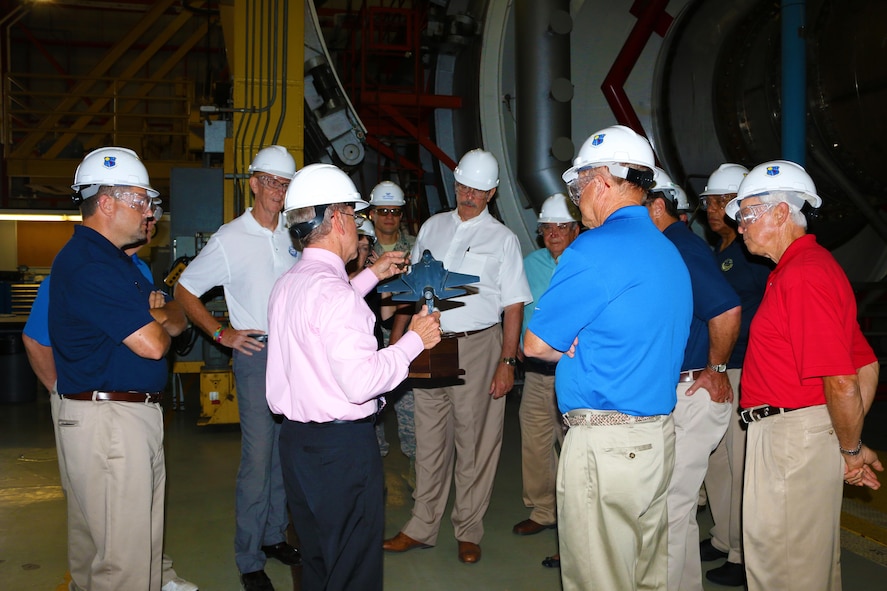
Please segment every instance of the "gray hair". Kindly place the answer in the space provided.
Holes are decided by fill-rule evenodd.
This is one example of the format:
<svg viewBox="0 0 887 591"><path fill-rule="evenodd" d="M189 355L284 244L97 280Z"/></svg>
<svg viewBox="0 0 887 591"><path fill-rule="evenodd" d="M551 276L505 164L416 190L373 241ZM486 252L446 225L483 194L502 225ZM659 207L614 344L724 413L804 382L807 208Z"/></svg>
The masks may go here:
<svg viewBox="0 0 887 591"><path fill-rule="evenodd" d="M791 221L796 225L804 229L807 229L807 220L801 209L805 201L803 194L791 191L772 191L759 196L761 203L786 203L790 211ZM800 200L801 205L797 205Z"/></svg>
<svg viewBox="0 0 887 591"><path fill-rule="evenodd" d="M331 219L335 211L344 210L347 204L330 204L325 209L322 223L311 231L308 235L301 238L300 240L303 246L307 246L318 241L330 233L332 228ZM292 210L285 212L285 222L293 238L298 238L293 231L292 227L301 223L311 221L318 215L315 206L309 206Z"/></svg>

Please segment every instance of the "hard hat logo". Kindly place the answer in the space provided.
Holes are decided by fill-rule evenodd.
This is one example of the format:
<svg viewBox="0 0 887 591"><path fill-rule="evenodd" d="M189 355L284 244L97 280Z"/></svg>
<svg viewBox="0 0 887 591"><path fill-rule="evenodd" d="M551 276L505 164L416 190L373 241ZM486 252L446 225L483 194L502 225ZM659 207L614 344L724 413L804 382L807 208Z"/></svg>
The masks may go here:
<svg viewBox="0 0 887 591"><path fill-rule="evenodd" d="M766 174L769 176L775 176L779 174L780 173L779 166L768 166L766 170Z"/></svg>
<svg viewBox="0 0 887 591"><path fill-rule="evenodd" d="M597 134L593 136L592 140L592 144L593 146L597 146L602 144L606 135L607 134Z"/></svg>
<svg viewBox="0 0 887 591"><path fill-rule="evenodd" d="M112 168L116 166L116 157L110 156L106 156L104 159L103 165L107 168Z"/></svg>

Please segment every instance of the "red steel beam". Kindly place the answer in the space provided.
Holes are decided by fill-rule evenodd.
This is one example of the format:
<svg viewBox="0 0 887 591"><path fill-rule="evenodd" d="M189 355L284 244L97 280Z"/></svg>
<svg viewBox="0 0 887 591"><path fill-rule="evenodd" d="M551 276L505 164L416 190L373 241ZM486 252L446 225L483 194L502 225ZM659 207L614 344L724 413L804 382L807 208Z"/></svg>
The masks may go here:
<svg viewBox="0 0 887 591"><path fill-rule="evenodd" d="M632 7L633 14L639 14L638 19L614 62L601 87L603 93L618 122L631 128L641 135L645 135L642 125L624 89L624 85L650 38L656 31L667 31L673 19L665 10L669 0L649 0L643 9L638 3Z"/></svg>

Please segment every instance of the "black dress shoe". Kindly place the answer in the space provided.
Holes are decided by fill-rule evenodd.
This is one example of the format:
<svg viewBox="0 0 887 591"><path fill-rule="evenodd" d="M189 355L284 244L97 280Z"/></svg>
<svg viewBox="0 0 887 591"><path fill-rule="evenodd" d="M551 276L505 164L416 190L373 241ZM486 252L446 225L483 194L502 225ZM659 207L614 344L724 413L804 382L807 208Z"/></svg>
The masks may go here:
<svg viewBox="0 0 887 591"><path fill-rule="evenodd" d="M275 591L272 583L264 571L260 570L241 574L242 591Z"/></svg>
<svg viewBox="0 0 887 591"><path fill-rule="evenodd" d="M549 568L560 568L560 559L559 555L550 556L546 557L542 562L542 566Z"/></svg>
<svg viewBox="0 0 887 591"><path fill-rule="evenodd" d="M287 565L294 566L301 564L301 556L298 550L284 541L270 546L262 546L261 549L268 558L274 558Z"/></svg>
<svg viewBox="0 0 887 591"><path fill-rule="evenodd" d="M746 575L744 565L727 561L721 566L707 571L706 577L709 581L726 586L744 586L746 582Z"/></svg>
<svg viewBox="0 0 887 591"><path fill-rule="evenodd" d="M705 562L712 561L728 557L728 553L720 550L713 546L710 538L700 542L700 555L701 561Z"/></svg>

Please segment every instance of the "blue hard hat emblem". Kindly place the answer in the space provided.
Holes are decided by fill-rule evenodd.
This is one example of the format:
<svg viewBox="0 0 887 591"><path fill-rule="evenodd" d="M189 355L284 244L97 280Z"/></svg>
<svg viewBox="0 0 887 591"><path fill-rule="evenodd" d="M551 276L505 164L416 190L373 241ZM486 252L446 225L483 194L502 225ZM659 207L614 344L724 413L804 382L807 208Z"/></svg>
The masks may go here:
<svg viewBox="0 0 887 591"><path fill-rule="evenodd" d="M593 136L592 140L592 144L593 146L597 146L603 143L606 134L597 134Z"/></svg>
<svg viewBox="0 0 887 591"><path fill-rule="evenodd" d="M768 166L766 170L766 174L769 176L775 176L779 174L780 174L779 166L778 165L774 165L772 166Z"/></svg>
<svg viewBox="0 0 887 591"><path fill-rule="evenodd" d="M105 156L103 162L103 166L107 168L112 168L116 166L116 157L112 156Z"/></svg>

